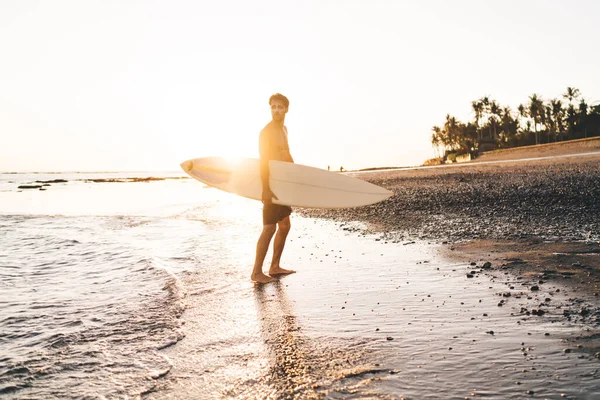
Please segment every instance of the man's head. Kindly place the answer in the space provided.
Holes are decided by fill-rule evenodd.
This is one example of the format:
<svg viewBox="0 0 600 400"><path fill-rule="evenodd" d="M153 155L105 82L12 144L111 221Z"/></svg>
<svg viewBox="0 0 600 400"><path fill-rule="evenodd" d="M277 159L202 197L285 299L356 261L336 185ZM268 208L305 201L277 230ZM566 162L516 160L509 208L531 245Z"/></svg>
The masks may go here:
<svg viewBox="0 0 600 400"><path fill-rule="evenodd" d="M288 110L289 104L289 100L283 95L279 93L275 93L277 94L272 95L269 100L269 104L271 108L271 112L273 120L278 121L283 121Z"/></svg>

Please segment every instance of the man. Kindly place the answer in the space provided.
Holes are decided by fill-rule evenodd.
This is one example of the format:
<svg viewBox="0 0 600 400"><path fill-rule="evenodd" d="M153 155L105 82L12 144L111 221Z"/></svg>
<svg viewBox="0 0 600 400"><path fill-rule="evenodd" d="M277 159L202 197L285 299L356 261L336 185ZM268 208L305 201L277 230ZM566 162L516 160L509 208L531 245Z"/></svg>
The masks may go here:
<svg viewBox="0 0 600 400"><path fill-rule="evenodd" d="M271 110L272 120L261 130L259 141L260 163L260 170L262 185L263 219L263 229L257 244L255 263L251 277L252 280L258 283L267 283L273 281L275 276L289 274L296 271L280 268L280 261L287 236L291 226L290 221L291 207L273 204L273 199L278 199L276 194L272 192L269 183L270 172L269 167L269 160L275 160L289 162L294 162L289 150L287 135L287 129L284 124L285 118L289 105L289 100L281 94L277 93L268 100ZM273 256L268 275L264 274L262 270L263 263L271 241L275 234Z"/></svg>

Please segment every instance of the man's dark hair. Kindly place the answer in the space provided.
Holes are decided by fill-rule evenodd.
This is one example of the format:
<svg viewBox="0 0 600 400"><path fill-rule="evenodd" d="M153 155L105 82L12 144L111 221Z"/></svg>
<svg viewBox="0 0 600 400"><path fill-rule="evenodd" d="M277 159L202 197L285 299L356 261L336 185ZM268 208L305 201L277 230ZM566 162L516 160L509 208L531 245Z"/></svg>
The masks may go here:
<svg viewBox="0 0 600 400"><path fill-rule="evenodd" d="M288 108L289 108L289 102L288 98L281 94L280 93L276 93L271 96L269 100L269 105L271 105L272 101L276 99L282 101L285 107Z"/></svg>

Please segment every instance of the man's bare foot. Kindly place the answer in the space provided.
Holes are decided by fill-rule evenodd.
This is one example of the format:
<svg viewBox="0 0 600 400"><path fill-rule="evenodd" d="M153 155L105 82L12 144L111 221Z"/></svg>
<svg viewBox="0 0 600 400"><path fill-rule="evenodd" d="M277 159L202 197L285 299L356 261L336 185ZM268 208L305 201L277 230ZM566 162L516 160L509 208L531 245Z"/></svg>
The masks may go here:
<svg viewBox="0 0 600 400"><path fill-rule="evenodd" d="M251 276L251 280L257 283L261 283L262 284L271 282L275 280L275 279L269 276L268 276L261 272L262 273L254 274L254 272Z"/></svg>
<svg viewBox="0 0 600 400"><path fill-rule="evenodd" d="M284 269L280 267L271 267L269 271L269 275L274 276L281 275L285 275L294 273L297 271Z"/></svg>

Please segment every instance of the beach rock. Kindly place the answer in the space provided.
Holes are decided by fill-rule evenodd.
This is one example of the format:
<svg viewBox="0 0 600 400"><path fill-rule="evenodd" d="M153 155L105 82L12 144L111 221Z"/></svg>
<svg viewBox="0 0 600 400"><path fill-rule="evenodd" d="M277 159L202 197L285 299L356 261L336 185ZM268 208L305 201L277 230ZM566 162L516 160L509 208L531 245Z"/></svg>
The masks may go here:
<svg viewBox="0 0 600 400"><path fill-rule="evenodd" d="M582 307L580 310L579 314L584 317L590 314L590 310L588 308Z"/></svg>
<svg viewBox="0 0 600 400"><path fill-rule="evenodd" d="M306 214L345 221L366 221L379 225L383 228L408 233L412 236L451 243L458 239L529 239L533 237L550 238L560 237L565 240L586 240L589 232L598 232L600 227L600 171L597 167L597 159L590 159L544 162L528 165L526 169L519 165L513 165L472 168L468 167L461 173L451 170L433 170L415 174L398 171L364 174L363 179L383 186L393 191L394 195L385 201L373 205L347 210L301 210ZM457 189L456 184L459 176L470 186L468 191Z"/></svg>
<svg viewBox="0 0 600 400"><path fill-rule="evenodd" d="M22 185L18 186L18 189L41 189L42 187L42 185Z"/></svg>
<svg viewBox="0 0 600 400"><path fill-rule="evenodd" d="M534 285L532 286L531 286L530 290L533 291L539 291L539 286L535 285Z"/></svg>
<svg viewBox="0 0 600 400"><path fill-rule="evenodd" d="M46 180L44 181L40 180L34 181L37 183L49 184L56 183L67 183L68 181L69 180L61 179L56 179L52 180Z"/></svg>

